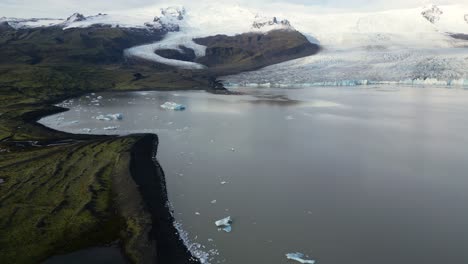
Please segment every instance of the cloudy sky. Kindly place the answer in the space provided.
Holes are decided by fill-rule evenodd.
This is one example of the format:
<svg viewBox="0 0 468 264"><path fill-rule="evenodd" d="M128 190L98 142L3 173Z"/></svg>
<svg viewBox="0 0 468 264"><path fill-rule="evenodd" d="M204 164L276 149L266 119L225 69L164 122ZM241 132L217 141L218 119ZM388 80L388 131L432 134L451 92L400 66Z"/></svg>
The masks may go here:
<svg viewBox="0 0 468 264"><path fill-rule="evenodd" d="M123 10L131 8L139 8L147 6L163 4L167 3L167 5L193 3L193 0L108 0L0 0L0 16L15 17L65 17L75 12L79 12L88 15L116 10ZM271 7L281 8L282 5L302 5L311 6L323 9L356 10L365 11L400 8L423 6L430 3L441 4L451 4L468 3L468 0L434 0L430 1L426 0L286 0L209 0L207 1L225 2L230 3L237 2L241 5L248 6L254 8L267 4Z"/></svg>

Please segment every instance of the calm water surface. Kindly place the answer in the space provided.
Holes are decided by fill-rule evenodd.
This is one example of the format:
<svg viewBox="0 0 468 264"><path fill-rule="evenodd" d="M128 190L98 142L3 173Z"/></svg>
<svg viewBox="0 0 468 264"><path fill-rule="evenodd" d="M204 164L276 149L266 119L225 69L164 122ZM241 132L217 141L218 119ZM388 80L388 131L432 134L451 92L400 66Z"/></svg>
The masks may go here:
<svg viewBox="0 0 468 264"><path fill-rule="evenodd" d="M241 96L212 95L202 92L152 92L108 93L85 96L65 103L72 111L45 118L41 122L56 129L77 133L89 132L100 134L125 134L141 132L157 133L161 139L158 157L166 173L170 201L174 207L176 220L183 225L191 242L201 244L210 255L210 263L256 264L261 263L289 263L284 255L291 252L302 252L323 264L468 264L468 96L468 91L455 89L394 87L386 87L289 89L239 89L249 94ZM214 221L231 215L234 221L232 234L218 231ZM168 101L186 104L188 110L180 112L163 110L158 106ZM112 113L124 113L123 121L97 121L94 116ZM103 130L113 125L117 130Z"/></svg>

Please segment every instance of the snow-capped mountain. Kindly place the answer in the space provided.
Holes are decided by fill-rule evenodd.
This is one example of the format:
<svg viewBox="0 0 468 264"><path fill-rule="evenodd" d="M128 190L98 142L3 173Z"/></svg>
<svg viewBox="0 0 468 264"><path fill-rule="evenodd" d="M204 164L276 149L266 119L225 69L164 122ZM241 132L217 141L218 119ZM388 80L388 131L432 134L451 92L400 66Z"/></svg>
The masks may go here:
<svg viewBox="0 0 468 264"><path fill-rule="evenodd" d="M186 11L184 7L170 7L166 8L161 8L161 15L154 18L153 22L149 23L145 23L146 26L152 28L159 29L164 31L169 32L179 31L185 17Z"/></svg>
<svg viewBox="0 0 468 264"><path fill-rule="evenodd" d="M344 85L356 85L386 83L415 84L458 85L468 86L468 25L466 21L467 6L429 6L429 7L371 13L347 13L332 15L313 15L303 16L299 14L290 18L297 29L312 36L320 42L323 48L322 52L313 56L271 66L258 71L245 73L224 78L230 85L248 85L270 87L285 86Z"/></svg>
<svg viewBox="0 0 468 264"><path fill-rule="evenodd" d="M262 76L269 76L277 83L333 83L345 80L384 81L398 82L406 80L429 79L438 79L447 81L467 78L466 69L468 38L468 5L438 6L434 5L418 8L359 13L355 12L319 12L311 7L254 10L233 4L212 4L202 2L185 7L173 7L155 6L142 9L128 10L88 17L76 13L66 20L34 19L27 20L2 18L0 20L15 28L47 26L62 26L64 30L102 25L114 27L146 29L169 32L163 40L156 43L135 47L127 50L124 55L153 61L187 69L202 69L203 65L164 58L154 53L159 49L180 50L180 46L192 49L197 57L205 56L205 47L194 43L192 39L222 34L230 36L247 32L263 33L272 30L296 30L306 35L311 42L319 43L324 51L316 56L274 66L264 70L261 75L247 74L242 76L247 82L260 83L265 80ZM278 71L276 76L272 71Z"/></svg>
<svg viewBox="0 0 468 264"><path fill-rule="evenodd" d="M82 14L78 13L74 13L74 14L67 18L68 19L64 22L70 24L75 22L79 22L87 20L87 18Z"/></svg>
<svg viewBox="0 0 468 264"><path fill-rule="evenodd" d="M422 13L420 14L424 15L422 16L432 23L435 23L440 20L441 14L442 16L444 12L437 6L435 5L431 5L430 7L422 11Z"/></svg>
<svg viewBox="0 0 468 264"><path fill-rule="evenodd" d="M45 18L32 18L28 19L14 18L1 17L0 19L0 23L5 23L9 25L11 27L15 29L28 28L42 27L53 26L59 24L63 22L63 19Z"/></svg>

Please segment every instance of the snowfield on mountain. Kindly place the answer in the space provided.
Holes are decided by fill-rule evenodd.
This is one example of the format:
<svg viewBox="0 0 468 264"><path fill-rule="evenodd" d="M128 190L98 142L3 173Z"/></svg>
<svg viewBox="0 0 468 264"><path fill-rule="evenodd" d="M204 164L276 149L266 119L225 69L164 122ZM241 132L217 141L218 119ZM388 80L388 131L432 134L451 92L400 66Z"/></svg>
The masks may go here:
<svg viewBox="0 0 468 264"><path fill-rule="evenodd" d="M271 66L263 70L225 78L226 82L236 85L249 85L277 86L294 85L298 86L317 85L335 85L383 83L466 85L468 77L468 5L458 5L442 6L430 5L419 8L373 12L352 13L348 12L319 12L312 7L296 8L266 8L261 11L232 4L214 4L203 2L199 4L191 4L185 7L179 6L172 7L156 6L149 8L106 13L87 17L77 13L65 20L53 19L21 19L1 18L0 22L5 22L15 28L23 28L56 25L67 29L105 25L115 27L123 27L165 31L169 33L160 41L130 48L123 53L126 57L146 60L179 68L197 70L207 68L199 63L168 58L155 53L159 50L175 50L183 53L182 47L193 50L197 59L205 55L206 47L195 43L193 39L221 34L231 36L247 32L265 33L274 30L298 30L312 42L320 45L323 51L317 55ZM269 11L275 9L277 13Z"/></svg>

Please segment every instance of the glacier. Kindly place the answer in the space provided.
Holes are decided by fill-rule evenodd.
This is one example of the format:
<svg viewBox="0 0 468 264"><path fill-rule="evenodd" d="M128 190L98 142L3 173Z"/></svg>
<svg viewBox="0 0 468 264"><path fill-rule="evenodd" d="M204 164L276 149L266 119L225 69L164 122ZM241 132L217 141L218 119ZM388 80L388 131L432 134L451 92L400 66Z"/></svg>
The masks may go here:
<svg viewBox="0 0 468 264"><path fill-rule="evenodd" d="M152 61L183 69L198 70L207 68L197 63L169 59L155 54L155 50L164 49L181 50L182 47L193 49L197 57L204 57L206 47L196 44L192 39L222 34L230 36L248 32L266 32L276 29L294 29L304 34L310 41L320 45L323 51L318 55L272 66L253 73L246 73L239 76L228 76L223 78L228 85L249 85L266 87L283 86L342 85L359 85L389 83L455 85L466 86L467 51L468 41L463 39L454 39L452 35L468 35L468 4L434 6L430 5L420 8L398 9L382 11L364 12L337 10L325 10L315 7L296 4L274 3L257 7L232 3L216 3L212 1L186 2L184 6L167 7L163 3L141 8L116 11L86 17L75 14L67 19L24 19L0 18L0 22L6 22L15 28L34 27L57 25L66 29L103 25L153 30L166 26L169 32L162 41L130 48L124 52L125 56Z"/></svg>
<svg viewBox="0 0 468 264"><path fill-rule="evenodd" d="M253 87L301 87L324 86L348 86L388 84L457 86L468 86L468 40L451 38L451 34L468 34L468 24L465 20L468 7L460 5L448 6L430 6L418 8L367 13L346 13L314 15L305 15L300 12L290 18L297 29L321 45L322 51L316 55L266 67L257 71L222 77L225 86L230 87L240 86Z"/></svg>
<svg viewBox="0 0 468 264"><path fill-rule="evenodd" d="M316 55L267 67L254 72L247 72L232 76L226 76L222 78L225 85L229 87L241 86L252 87L300 87L323 86L348 86L386 84L423 85L458 86L468 86L468 48L431 48L421 49L399 48L378 50L366 49L350 49L341 51L333 50L327 50Z"/></svg>

